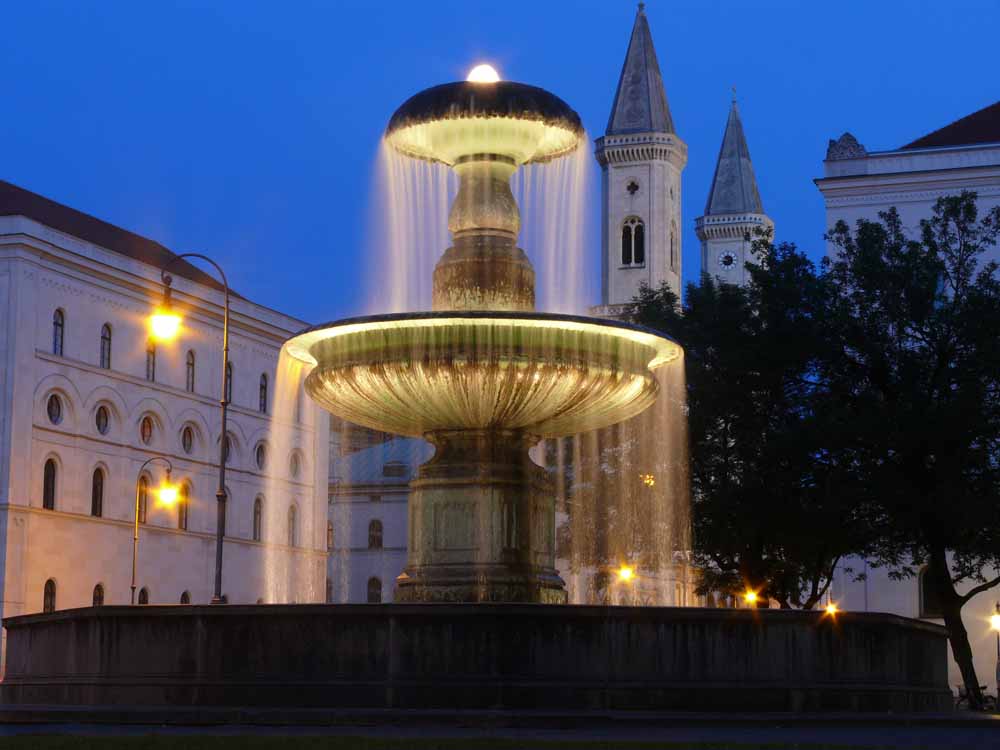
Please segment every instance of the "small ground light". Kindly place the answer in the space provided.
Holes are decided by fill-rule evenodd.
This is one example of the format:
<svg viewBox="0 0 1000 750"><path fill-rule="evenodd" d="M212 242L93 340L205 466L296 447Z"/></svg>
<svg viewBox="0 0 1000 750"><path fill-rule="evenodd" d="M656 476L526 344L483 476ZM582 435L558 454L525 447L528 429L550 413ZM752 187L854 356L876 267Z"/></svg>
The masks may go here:
<svg viewBox="0 0 1000 750"><path fill-rule="evenodd" d="M756 604L758 600L758 596L756 592L752 590L745 591L744 598L745 602L752 605Z"/></svg>
<svg viewBox="0 0 1000 750"><path fill-rule="evenodd" d="M825 607L825 613L831 616L835 616L839 611L837 604L833 602L829 602Z"/></svg>
<svg viewBox="0 0 1000 750"><path fill-rule="evenodd" d="M652 488L655 484L655 478L653 474L640 474L640 480L647 486Z"/></svg>
<svg viewBox="0 0 1000 750"><path fill-rule="evenodd" d="M631 566L623 565L618 569L618 576L620 580L625 581L629 581L633 578L634 574L634 570Z"/></svg>

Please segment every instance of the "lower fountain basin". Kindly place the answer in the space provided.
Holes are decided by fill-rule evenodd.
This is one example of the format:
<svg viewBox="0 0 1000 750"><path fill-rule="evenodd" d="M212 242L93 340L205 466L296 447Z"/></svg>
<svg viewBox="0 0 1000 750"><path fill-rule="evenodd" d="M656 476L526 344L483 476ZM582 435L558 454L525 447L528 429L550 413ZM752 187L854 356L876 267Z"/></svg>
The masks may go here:
<svg viewBox="0 0 1000 750"><path fill-rule="evenodd" d="M680 357L681 347L673 341L647 329L615 321L556 314L469 311L388 315L349 319L311 328L288 341L289 354L316 366L305 383L309 395L322 406L343 419L374 429L414 437L441 430L522 430L537 437L554 437L597 429L628 419L646 409L657 396L657 384L652 370Z"/></svg>
<svg viewBox="0 0 1000 750"><path fill-rule="evenodd" d="M884 614L841 612L834 619L821 612L758 610L522 605L396 605L108 606L6 618L7 644L6 673L0 687L0 719L17 719L19 706L51 721L67 721L54 707L78 707L82 721L99 721L82 706L120 712L119 720L207 722L220 707L239 707L241 723L250 709L309 708L333 712L354 709L432 709L439 718L443 710L576 711L583 717L596 710L709 711L948 711L952 704L947 679L947 636L943 626Z"/></svg>

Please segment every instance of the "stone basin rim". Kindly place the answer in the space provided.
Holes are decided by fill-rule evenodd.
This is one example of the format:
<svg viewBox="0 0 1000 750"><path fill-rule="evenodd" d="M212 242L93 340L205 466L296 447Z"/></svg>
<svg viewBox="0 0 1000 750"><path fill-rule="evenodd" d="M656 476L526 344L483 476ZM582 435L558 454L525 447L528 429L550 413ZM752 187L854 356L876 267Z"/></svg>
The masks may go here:
<svg viewBox="0 0 1000 750"><path fill-rule="evenodd" d="M650 328L632 323L610 319L563 313L508 311L467 310L463 311L430 311L399 313L390 313L344 318L307 327L288 339L285 344L290 355L311 365L316 364L314 359L308 351L312 344L322 339L318 337L311 341L311 334L325 333L337 328L371 325L375 327L383 323L415 323L418 328L421 323L439 321L460 323L464 321L511 321L529 323L533 321L552 323L568 323L590 327L598 334L603 328L651 339L644 342L657 351L657 358L663 358L661 365L673 360L676 356L667 356L668 352L681 352L684 348L672 337Z"/></svg>

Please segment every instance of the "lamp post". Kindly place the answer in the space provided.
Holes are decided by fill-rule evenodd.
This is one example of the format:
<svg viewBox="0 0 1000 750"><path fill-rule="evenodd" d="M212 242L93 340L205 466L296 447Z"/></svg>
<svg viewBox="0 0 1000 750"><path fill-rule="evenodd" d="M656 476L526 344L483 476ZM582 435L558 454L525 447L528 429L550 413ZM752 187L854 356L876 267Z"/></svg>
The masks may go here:
<svg viewBox="0 0 1000 750"><path fill-rule="evenodd" d="M222 568L227 496L226 490L227 418L229 399L228 387L230 298L230 292L227 279L221 267L207 256L196 253L185 253L173 257L160 273L165 288L163 305L150 319L151 329L154 336L162 340L169 340L175 337L179 331L180 317L171 310L170 303L172 277L166 273L171 265L185 258L198 258L213 266L221 278L224 291L224 308L221 387L220 407L221 411L221 432L219 452L219 477L216 495L217 503L216 554L213 604L226 603L222 591Z"/></svg>
<svg viewBox="0 0 1000 750"><path fill-rule="evenodd" d="M155 456L146 460L139 469L136 482L133 543L132 555L130 604L135 605L136 577L139 530L140 493L143 472L148 465L156 461L162 461L167 465L167 469L165 482L158 491L159 500L165 504L171 504L177 500L177 488L170 484L170 478L172 471L172 463L164 457Z"/></svg>
<svg viewBox="0 0 1000 750"><path fill-rule="evenodd" d="M990 617L991 627L996 632L997 658L995 673L995 677L997 688L997 705L1000 709L1000 602L996 602L995 607L995 613Z"/></svg>

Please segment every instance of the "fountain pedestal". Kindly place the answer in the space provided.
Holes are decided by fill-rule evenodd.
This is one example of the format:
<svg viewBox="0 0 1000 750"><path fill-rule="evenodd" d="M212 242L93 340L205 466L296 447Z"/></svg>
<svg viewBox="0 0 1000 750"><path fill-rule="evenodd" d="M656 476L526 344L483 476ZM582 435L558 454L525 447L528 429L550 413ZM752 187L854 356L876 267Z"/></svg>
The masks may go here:
<svg viewBox="0 0 1000 750"><path fill-rule="evenodd" d="M554 567L554 496L544 470L533 462L527 452L538 439L519 430L450 430L433 432L426 436L437 450L433 458L422 466L410 486L409 511L408 565L397 579L396 602L511 602L566 603L565 586Z"/></svg>

